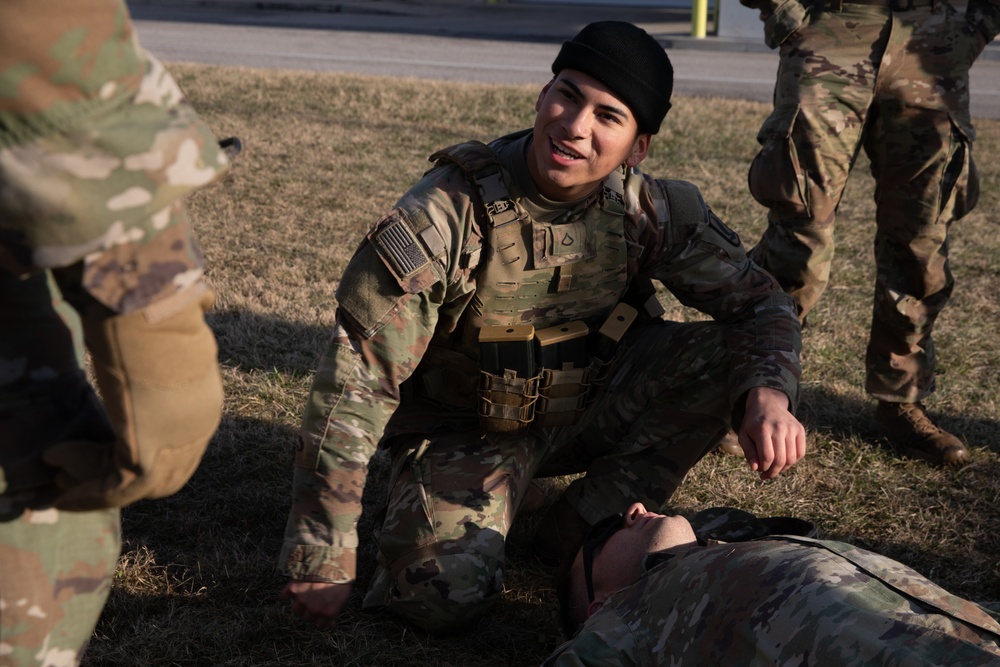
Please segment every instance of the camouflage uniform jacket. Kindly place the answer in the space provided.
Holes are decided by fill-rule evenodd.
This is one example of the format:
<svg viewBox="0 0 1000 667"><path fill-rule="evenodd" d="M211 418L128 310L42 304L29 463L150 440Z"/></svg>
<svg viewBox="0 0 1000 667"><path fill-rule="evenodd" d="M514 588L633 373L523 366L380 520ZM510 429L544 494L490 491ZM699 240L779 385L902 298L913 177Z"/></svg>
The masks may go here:
<svg viewBox="0 0 1000 667"><path fill-rule="evenodd" d="M772 49L778 48L793 32L801 26L812 7L823 5L802 0L739 0L742 5L759 10L761 19L764 23L765 42ZM971 25L980 31L989 43L1000 31L1000 0L969 0L966 6L966 16Z"/></svg>
<svg viewBox="0 0 1000 667"><path fill-rule="evenodd" d="M376 224L347 267L337 294L339 306L333 339L317 368L298 443L292 506L278 568L298 580L345 582L355 577L356 530L368 462L383 434L428 433L441 428L466 428L477 423L473 404L467 412L414 399L404 384L426 357L438 365L465 366L469 356L457 351L468 320L482 315L477 297L477 276L498 253L484 243L477 211L482 204L467 174L453 163L440 163L398 201L393 211ZM666 183L633 170L625 181L623 231L628 247L629 280L638 276L658 280L682 302L730 326L729 345L732 367L730 386L725 388L734 407L751 387L768 386L786 392L794 406L798 392L800 330L789 301L770 276L749 262L736 234L717 219L698 197L698 208L682 219L671 219ZM523 134L495 142L508 186L515 199L533 199L522 152L531 135ZM413 269L405 276L380 255L381 233L403 220L423 248L414 251ZM588 209L602 204L597 196L555 214L581 220ZM692 185L672 182L695 193Z"/></svg>
<svg viewBox="0 0 1000 667"><path fill-rule="evenodd" d="M203 261L188 225L171 223L170 207L184 195L216 179L228 165L209 128L188 104L170 74L140 46L123 0L5 0L0 3L0 268L16 275L69 266L84 259L83 283L93 296L116 312L129 312L169 296L199 281Z"/></svg>
<svg viewBox="0 0 1000 667"><path fill-rule="evenodd" d="M688 548L665 560L659 553L647 558L647 570L638 581L614 594L587 621L574 638L561 646L544 664L548 667L576 665L859 665L996 665L1000 660L1000 625L976 604L950 594L911 569L888 558L843 543L777 535L748 542Z"/></svg>

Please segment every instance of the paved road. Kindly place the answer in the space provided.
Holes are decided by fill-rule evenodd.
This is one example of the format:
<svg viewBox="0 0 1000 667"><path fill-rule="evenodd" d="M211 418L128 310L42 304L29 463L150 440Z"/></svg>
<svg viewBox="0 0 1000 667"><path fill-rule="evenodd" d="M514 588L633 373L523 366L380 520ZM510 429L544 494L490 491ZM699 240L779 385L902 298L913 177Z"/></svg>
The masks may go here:
<svg viewBox="0 0 1000 667"><path fill-rule="evenodd" d="M143 45L164 60L253 67L343 72L493 83L544 83L552 76L548 67L558 51L559 44L489 40L472 40L455 37L368 32L136 21ZM772 53L739 54L675 50L670 53L676 72L675 92L682 95L713 95L766 101L770 99L777 60Z"/></svg>
<svg viewBox="0 0 1000 667"><path fill-rule="evenodd" d="M548 68L562 41L592 17L581 16L579 21L564 21L559 30L549 25L544 35L535 34L539 22L526 21L523 25L483 26L472 14L462 22L454 12L450 21L428 14L353 12L328 12L249 9L237 3L197 6L162 2L156 5L130 4L143 45L164 60L253 67L342 72L495 83L544 83L550 75ZM682 95L715 96L762 101L770 101L778 57L757 43L725 44L713 37L697 41L683 39L685 13L636 13L635 18L626 15L666 43L675 68L675 93ZM973 117L1000 119L1000 59L982 59L972 68ZM713 41L723 50L709 49Z"/></svg>

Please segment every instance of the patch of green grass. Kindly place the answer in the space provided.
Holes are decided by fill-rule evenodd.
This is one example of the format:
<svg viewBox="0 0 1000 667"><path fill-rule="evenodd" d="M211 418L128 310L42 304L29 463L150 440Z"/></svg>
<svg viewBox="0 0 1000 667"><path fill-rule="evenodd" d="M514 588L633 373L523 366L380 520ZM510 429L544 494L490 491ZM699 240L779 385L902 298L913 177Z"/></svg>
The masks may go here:
<svg viewBox="0 0 1000 667"><path fill-rule="evenodd" d="M175 65L182 88L219 136L238 135L245 149L225 180L191 197L189 205L219 299L210 321L218 336L227 396L223 422L197 473L183 491L165 500L138 503L122 513L125 543L113 591L83 665L161 665L202 666L326 665L489 666L538 664L558 643L551 573L530 557L530 541L541 512L519 517L510 534L505 592L493 613L468 632L452 637L428 637L384 613L362 612L359 605L376 557L369 536L373 510L384 497L389 465L382 455L373 459L361 527L360 580L337 629L319 630L295 617L277 595L284 582L274 570L290 502L292 450L315 362L330 333L339 276L364 233L429 165L426 158L437 149L467 139L484 140L531 125L537 89L334 75ZM1000 204L1000 123L980 121L976 152L984 185L979 207L953 228L954 299L936 327L940 371L939 390L928 406L944 426L967 437L975 462L961 470L941 470L895 456L870 424L872 405L863 392L863 358L871 309L873 216L872 187L863 158L855 168L838 222L838 246L830 288L812 315L804 337L803 395L799 415L809 430L809 456L777 481L761 482L741 460L712 453L695 467L668 508L689 513L712 506L735 506L763 515L792 515L816 521L824 536L856 543L901 560L957 594L982 602L1000 600L1000 359L996 214ZM756 150L755 134L770 108L753 102L678 98L644 166L649 173L698 183L711 207L752 246L766 225L764 212L746 192L746 170ZM681 320L699 317L665 298L671 316ZM546 480L547 498L553 501L567 480Z"/></svg>

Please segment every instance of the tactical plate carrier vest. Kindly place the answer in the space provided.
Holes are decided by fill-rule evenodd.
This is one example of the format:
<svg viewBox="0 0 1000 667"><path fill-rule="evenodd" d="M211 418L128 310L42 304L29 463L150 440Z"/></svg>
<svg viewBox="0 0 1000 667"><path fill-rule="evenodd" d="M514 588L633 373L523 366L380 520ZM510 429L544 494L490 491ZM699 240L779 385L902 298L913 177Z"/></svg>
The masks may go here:
<svg viewBox="0 0 1000 667"><path fill-rule="evenodd" d="M610 174L600 192L551 223L533 220L510 189L512 181L492 148L476 141L449 147L430 156L439 165L448 162L460 167L477 189L477 231L481 236L482 249L475 272L476 292L447 350L436 340L428 350L414 379L419 396L455 407L471 408L471 399L479 394L478 412L487 431L523 431L534 421L536 427L574 423L594 393L591 384L604 378L612 359L595 359L588 351L582 360L562 361L557 354L555 367L546 367L536 340L514 344L520 351L534 345L531 361L521 370L503 367L488 369L482 367L480 335L485 328L532 329L536 332L559 330L571 323L570 332L590 332L583 342L592 343L593 335L621 301L635 273L639 255L638 230L631 227L625 212L625 186L635 190L630 199L636 202L643 178L626 179L622 170ZM478 389L454 380L458 374L479 378ZM523 137L523 132L494 141L495 149Z"/></svg>

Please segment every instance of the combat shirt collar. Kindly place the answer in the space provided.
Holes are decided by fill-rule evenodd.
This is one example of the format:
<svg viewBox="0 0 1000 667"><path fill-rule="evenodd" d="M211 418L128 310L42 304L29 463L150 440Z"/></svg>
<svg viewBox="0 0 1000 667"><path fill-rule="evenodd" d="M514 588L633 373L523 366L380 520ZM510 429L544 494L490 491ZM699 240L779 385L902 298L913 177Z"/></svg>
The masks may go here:
<svg viewBox="0 0 1000 667"><path fill-rule="evenodd" d="M527 151L531 144L533 133L529 131L508 144L495 148L502 165L511 176L516 194L522 195L518 200L533 220L541 222L551 222L588 206L597 200L601 192L601 187L596 188L594 192L581 199L565 202L549 199L539 192L529 172L526 159Z"/></svg>
<svg viewBox="0 0 1000 667"><path fill-rule="evenodd" d="M697 543L688 546L675 549L657 552L646 555L643 560L642 567L643 571L647 572L659 566L669 562L674 558L686 556L705 547L727 544L725 542L710 538L704 539L698 536Z"/></svg>

